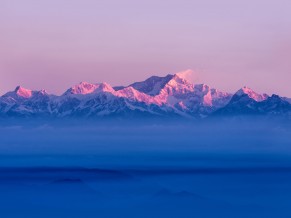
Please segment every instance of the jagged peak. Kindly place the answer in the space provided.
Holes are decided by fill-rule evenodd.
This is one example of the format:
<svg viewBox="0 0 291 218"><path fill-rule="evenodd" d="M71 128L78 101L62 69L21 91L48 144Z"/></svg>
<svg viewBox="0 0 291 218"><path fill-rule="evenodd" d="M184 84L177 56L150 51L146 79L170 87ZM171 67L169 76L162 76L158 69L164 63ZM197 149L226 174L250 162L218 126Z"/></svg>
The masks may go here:
<svg viewBox="0 0 291 218"><path fill-rule="evenodd" d="M154 80L167 79L171 79L176 75L170 74L165 75L167 76L154 76L156 75L149 77L149 78L144 81L146 82L147 81Z"/></svg>
<svg viewBox="0 0 291 218"><path fill-rule="evenodd" d="M97 88L95 91L96 93L96 90L101 91L108 92L112 92L110 93L115 92L114 88L109 84L105 82L103 82L99 84L96 84Z"/></svg>
<svg viewBox="0 0 291 218"><path fill-rule="evenodd" d="M239 113L247 108L262 110L261 108L275 109L280 107L284 109L291 111L291 105L286 102L291 100L275 95L269 96L265 94L258 94L250 88L245 86L236 92L235 95L212 88L205 84L193 84L183 74L179 73L173 75L169 74L165 77L153 76L142 82L138 82L126 87L119 87L115 89L106 82L93 84L86 82L81 82L73 86L66 92L69 96L47 96L46 90L34 91L19 86L13 91L8 92L1 100L6 105L8 111L14 105L18 107L26 113L27 109L37 113L39 109L36 104L30 102L42 103L40 104L45 107L44 100L52 103L53 108L48 107L48 113L55 113L61 116L74 115L74 111L91 114L96 110L104 110L100 113L107 113L107 106L110 107L110 111L122 111L125 104L131 108L136 108L153 113L165 113L173 111L178 114L189 115L197 113L200 116L206 116L214 111L225 107L227 112L233 110ZM103 103L101 105L98 99ZM119 102L123 103L120 106ZM77 94L74 96L70 95Z"/></svg>
<svg viewBox="0 0 291 218"><path fill-rule="evenodd" d="M96 88L95 85L87 82L81 82L78 84L73 86L64 93L67 94L87 94L92 93L95 89Z"/></svg>
<svg viewBox="0 0 291 218"><path fill-rule="evenodd" d="M67 90L64 94L65 95L71 94L76 95L83 95L90 94L96 92L96 90L101 91L113 92L115 90L107 83L103 82L98 84L94 84L86 82L81 82L78 84L73 86Z"/></svg>
<svg viewBox="0 0 291 218"><path fill-rule="evenodd" d="M189 90L193 91L193 84L186 78L188 74L192 73L192 71L191 70L187 70L179 73L173 74L169 74L163 77L157 76L152 76L145 80L141 82L137 82L130 85L128 85L139 91L148 95L152 96L156 96L162 93L171 93L170 89L177 90L182 90L184 91Z"/></svg>
<svg viewBox="0 0 291 218"><path fill-rule="evenodd" d="M166 83L164 87L161 91L160 93L164 94L166 93L170 95L179 94L184 94L189 92L193 92L194 90L194 85L187 80L183 78L182 79L179 75L175 74L172 79L171 79Z"/></svg>
<svg viewBox="0 0 291 218"><path fill-rule="evenodd" d="M20 97L26 98L30 98L32 96L33 92L33 91L20 86L18 86L16 87L14 92Z"/></svg>
<svg viewBox="0 0 291 218"><path fill-rule="evenodd" d="M269 97L267 94L258 94L258 93L254 91L250 88L246 86L245 86L239 90L235 93L235 95L240 96L246 95L250 98L251 98L256 101L259 102L265 100Z"/></svg>
<svg viewBox="0 0 291 218"><path fill-rule="evenodd" d="M154 96L159 94L162 88L172 79L173 79L174 75L168 74L167 76L163 77L156 76L152 76L145 80L140 82L136 82L128 86L130 87L130 86L137 90L141 92L149 95Z"/></svg>
<svg viewBox="0 0 291 218"><path fill-rule="evenodd" d="M198 84L194 85L194 87L195 89L200 91L203 92L207 92L211 90L210 86L209 86L205 84Z"/></svg>
<svg viewBox="0 0 291 218"><path fill-rule="evenodd" d="M2 97L17 99L17 98L24 99L29 99L33 97L42 96L47 95L45 96L49 95L46 90L43 89L39 91L35 91L28 89L25 88L21 86L17 86L14 90L15 91L11 91L3 95Z"/></svg>

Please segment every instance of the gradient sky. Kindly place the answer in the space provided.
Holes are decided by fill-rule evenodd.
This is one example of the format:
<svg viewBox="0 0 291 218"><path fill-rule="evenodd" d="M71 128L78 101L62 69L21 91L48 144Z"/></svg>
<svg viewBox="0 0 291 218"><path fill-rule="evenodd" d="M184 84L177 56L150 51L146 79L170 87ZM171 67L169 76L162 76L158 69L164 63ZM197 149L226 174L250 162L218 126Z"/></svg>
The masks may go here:
<svg viewBox="0 0 291 218"><path fill-rule="evenodd" d="M163 1L153 0L142 1L132 0L0 0L0 95L20 85L32 89L45 89L49 92L59 94L69 87L81 81L86 81L94 83L106 81L112 85L125 85L135 81L143 80L152 75L164 75L190 69L195 72L195 82L204 83L221 90L233 92L246 84L258 92L277 93L284 96L291 96L291 0L167 0Z"/></svg>

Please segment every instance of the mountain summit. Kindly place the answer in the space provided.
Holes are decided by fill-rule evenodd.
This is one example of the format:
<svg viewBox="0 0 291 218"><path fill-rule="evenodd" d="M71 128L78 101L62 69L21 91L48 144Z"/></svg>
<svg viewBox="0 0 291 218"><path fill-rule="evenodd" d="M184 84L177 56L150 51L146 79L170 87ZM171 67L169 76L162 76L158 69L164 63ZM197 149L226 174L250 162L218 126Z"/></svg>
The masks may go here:
<svg viewBox="0 0 291 218"><path fill-rule="evenodd" d="M236 92L235 95L241 96L246 95L250 98L258 102L265 100L269 97L267 94L259 94L254 91L248 87L244 86L246 87L244 87Z"/></svg>
<svg viewBox="0 0 291 218"><path fill-rule="evenodd" d="M71 87L62 96L49 95L45 90L37 91L33 91L19 86L13 91L7 93L0 97L0 117L47 117L51 118L74 117L84 118L119 117L127 118L140 117L154 117L175 118L180 117L194 119L198 119L215 115L233 116L240 115L251 115L255 114L274 115L290 116L291 106L289 98L285 98L275 95L259 94L247 87L242 88L233 94L225 92L212 88L205 84L194 84L187 79L183 74L179 73L174 75L169 74L164 77L153 76L143 81L133 83L127 86L112 87L106 83L99 83L93 84L85 82L80 83Z"/></svg>

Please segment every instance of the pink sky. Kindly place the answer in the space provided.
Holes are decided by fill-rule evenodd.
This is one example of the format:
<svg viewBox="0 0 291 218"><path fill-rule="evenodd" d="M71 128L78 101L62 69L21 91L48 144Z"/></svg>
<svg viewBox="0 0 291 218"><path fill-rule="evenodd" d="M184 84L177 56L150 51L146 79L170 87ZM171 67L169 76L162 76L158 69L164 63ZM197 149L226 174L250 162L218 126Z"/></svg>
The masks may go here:
<svg viewBox="0 0 291 218"><path fill-rule="evenodd" d="M63 92L69 87L81 81L86 81L94 83L106 81L112 85L125 85L135 81L143 80L152 75L164 75L190 69L196 73L196 82L203 83L222 90L232 92L246 85L260 92L275 93L285 96L291 96L291 66L290 62L291 52L291 2L286 0L219 0L204 0L192 1L174 0L160 1L154 0L142 1L126 0L122 1L114 0L99 1L93 0L45 0L41 1L33 0L1 0L0 17L0 95L20 85L32 89L45 89L49 92L59 94Z"/></svg>

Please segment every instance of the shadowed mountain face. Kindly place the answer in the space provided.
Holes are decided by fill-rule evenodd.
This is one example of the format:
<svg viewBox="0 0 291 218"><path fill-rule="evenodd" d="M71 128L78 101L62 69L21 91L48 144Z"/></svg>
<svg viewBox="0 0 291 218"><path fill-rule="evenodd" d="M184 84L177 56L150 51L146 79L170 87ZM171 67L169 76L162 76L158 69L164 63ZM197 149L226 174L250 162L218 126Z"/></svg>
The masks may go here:
<svg viewBox="0 0 291 218"><path fill-rule="evenodd" d="M158 95L162 88L164 88L167 83L172 79L174 78L174 75L170 75L170 74L165 77L161 77L153 76L149 78L144 81L140 82L136 82L130 85L131 86L137 90L141 92L145 93L152 96Z"/></svg>
<svg viewBox="0 0 291 218"><path fill-rule="evenodd" d="M268 96L265 100L258 101L246 94L239 95L235 94L229 103L224 107L216 111L214 114L215 115L233 116L238 115L249 115L272 116L285 116L290 117L291 111L291 104L279 96L277 95Z"/></svg>
<svg viewBox="0 0 291 218"><path fill-rule="evenodd" d="M281 97L276 95L269 96L265 94L258 94L249 88L245 87L241 89L234 94L223 92L203 84L194 84L184 78L180 74L170 75L163 77L153 76L141 82L136 82L126 87L119 86L114 88L106 83L92 84L85 82L75 85L70 88L61 96L49 95L45 90L37 91L33 91L19 86L13 91L7 93L0 98L0 118L30 117L45 118L136 118L175 118L198 119L215 115L231 116L244 115L272 115L290 117L291 106L290 99Z"/></svg>

